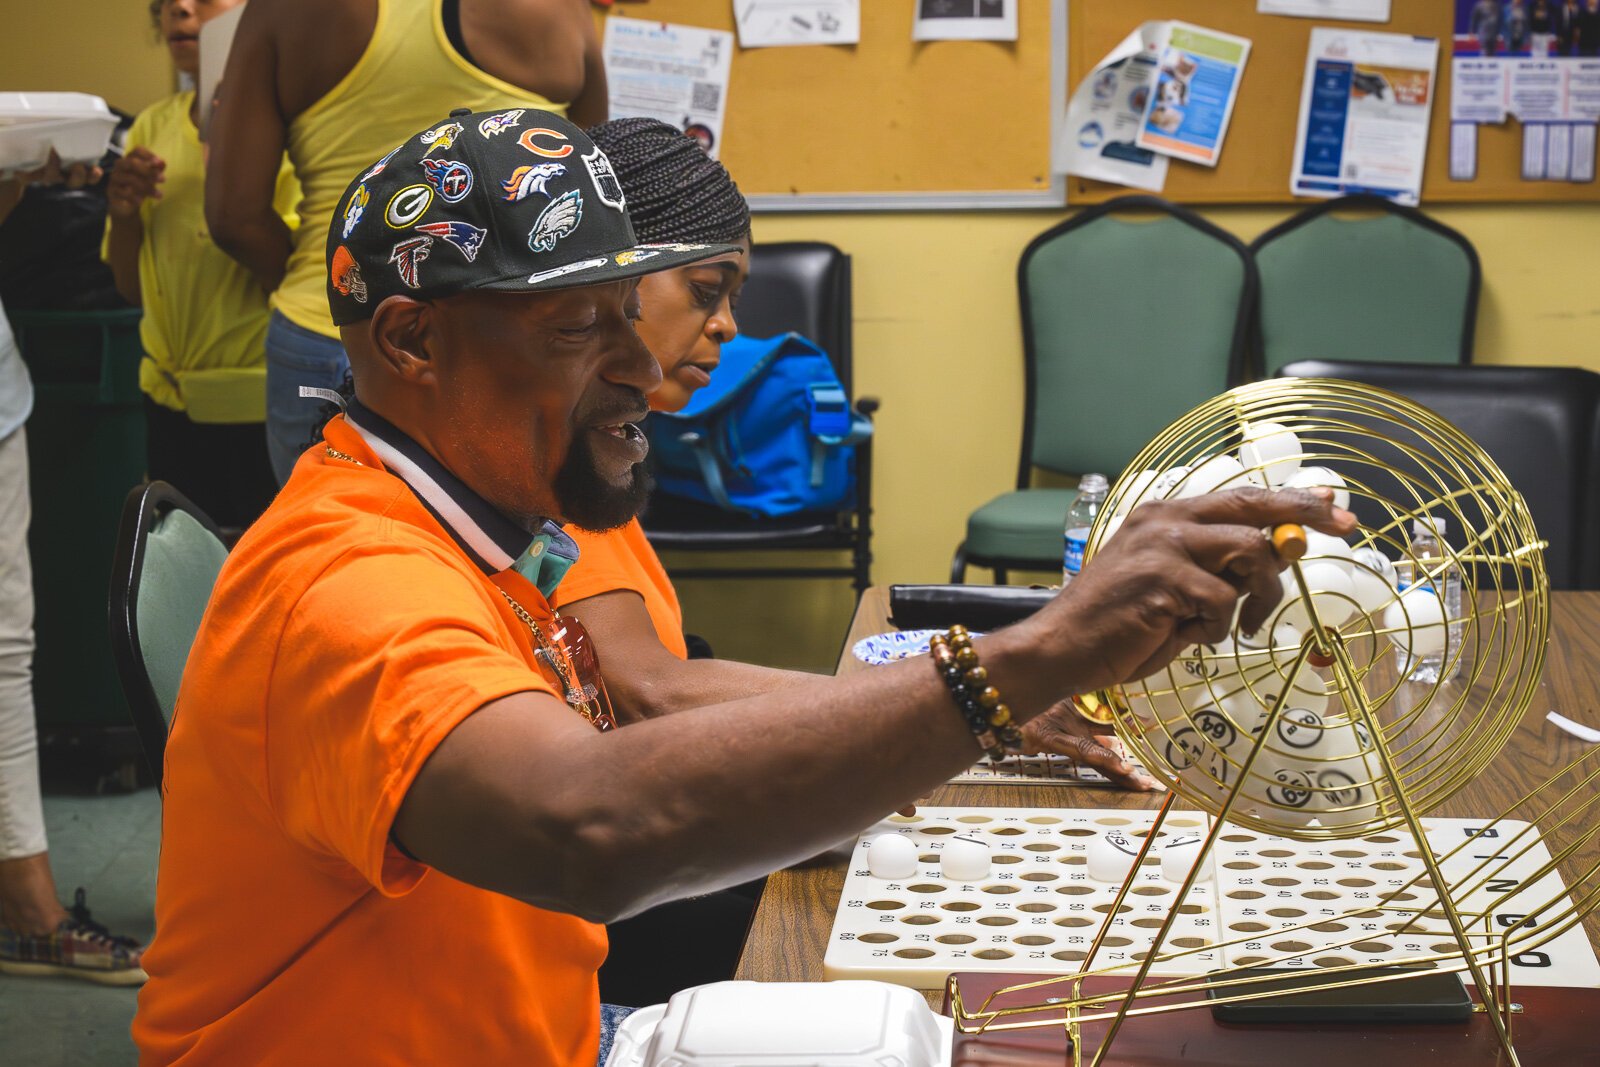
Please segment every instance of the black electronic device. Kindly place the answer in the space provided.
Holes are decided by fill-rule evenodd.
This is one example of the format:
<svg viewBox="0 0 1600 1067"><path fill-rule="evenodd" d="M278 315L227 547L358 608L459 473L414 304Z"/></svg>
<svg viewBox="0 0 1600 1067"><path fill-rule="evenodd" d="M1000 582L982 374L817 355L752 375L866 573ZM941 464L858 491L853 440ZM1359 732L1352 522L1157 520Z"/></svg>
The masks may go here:
<svg viewBox="0 0 1600 1067"><path fill-rule="evenodd" d="M1472 1014L1472 1003L1458 974L1392 966L1376 966L1343 972L1338 978L1352 980L1382 975L1407 974L1405 979L1330 988L1327 984L1333 977L1312 969L1250 968L1213 973L1207 981L1224 981L1246 978L1274 977L1275 981L1208 989L1208 996L1214 1001L1221 997L1268 991L1304 989L1286 996L1212 1004L1213 1017L1219 1022L1247 1024L1322 1023L1450 1023L1467 1021Z"/></svg>

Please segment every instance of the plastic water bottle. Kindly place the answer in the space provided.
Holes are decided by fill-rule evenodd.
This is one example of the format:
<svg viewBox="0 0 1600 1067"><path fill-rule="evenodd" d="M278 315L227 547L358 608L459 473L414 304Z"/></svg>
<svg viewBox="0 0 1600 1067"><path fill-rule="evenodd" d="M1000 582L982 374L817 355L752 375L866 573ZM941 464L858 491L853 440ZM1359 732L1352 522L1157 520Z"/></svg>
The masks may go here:
<svg viewBox="0 0 1600 1067"><path fill-rule="evenodd" d="M1064 529L1063 586L1069 585L1083 567L1085 549L1091 528L1106 498L1109 488L1108 480L1103 474L1091 473L1083 476L1078 487L1078 494L1067 514Z"/></svg>
<svg viewBox="0 0 1600 1067"><path fill-rule="evenodd" d="M1452 679L1460 670L1461 644L1465 628L1461 608L1462 586L1459 570L1452 564L1441 568L1435 561L1447 558L1447 523L1445 519L1430 516L1413 522L1410 556L1396 563L1397 587L1401 592L1418 583L1441 597L1449 640L1445 649L1408 662L1405 648L1397 649L1397 667L1406 680L1431 684Z"/></svg>

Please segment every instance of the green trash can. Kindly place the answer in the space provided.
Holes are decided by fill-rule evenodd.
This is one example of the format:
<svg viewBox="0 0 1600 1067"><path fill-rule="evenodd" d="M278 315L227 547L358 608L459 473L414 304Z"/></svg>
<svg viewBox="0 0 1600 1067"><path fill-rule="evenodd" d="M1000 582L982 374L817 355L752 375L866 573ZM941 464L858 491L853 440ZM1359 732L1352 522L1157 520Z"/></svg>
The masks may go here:
<svg viewBox="0 0 1600 1067"><path fill-rule="evenodd" d="M143 351L138 333L139 309L80 312L17 312L10 318L35 390L34 410L27 424L32 515L29 539L36 607L35 702L46 761L102 776L136 766L141 754L114 664L106 623L108 590L121 510L129 490L145 479L146 457L143 401L137 378Z"/></svg>

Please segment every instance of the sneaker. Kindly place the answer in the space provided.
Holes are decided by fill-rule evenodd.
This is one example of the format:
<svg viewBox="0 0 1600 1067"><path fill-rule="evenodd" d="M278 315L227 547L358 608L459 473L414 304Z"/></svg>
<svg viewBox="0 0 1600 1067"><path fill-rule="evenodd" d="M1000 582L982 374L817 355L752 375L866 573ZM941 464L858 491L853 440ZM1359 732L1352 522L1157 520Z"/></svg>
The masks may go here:
<svg viewBox="0 0 1600 1067"><path fill-rule="evenodd" d="M50 934L26 935L0 927L0 973L15 975L75 977L106 985L130 986L145 983L147 976L140 964L143 949L134 939L113 935L102 925L92 921L83 889L79 887L68 919L63 920Z"/></svg>

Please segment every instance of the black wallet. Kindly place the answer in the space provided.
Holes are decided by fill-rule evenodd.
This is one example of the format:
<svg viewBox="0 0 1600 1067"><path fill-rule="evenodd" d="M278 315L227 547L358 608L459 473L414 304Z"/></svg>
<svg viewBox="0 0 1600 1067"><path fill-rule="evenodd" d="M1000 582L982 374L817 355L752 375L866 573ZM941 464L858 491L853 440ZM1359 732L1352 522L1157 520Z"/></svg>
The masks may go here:
<svg viewBox="0 0 1600 1067"><path fill-rule="evenodd" d="M1016 622L1033 614L1057 595L1057 590L1019 587L954 584L950 585L894 585L890 587L890 621L899 629L941 628L959 624L980 631L990 631Z"/></svg>

